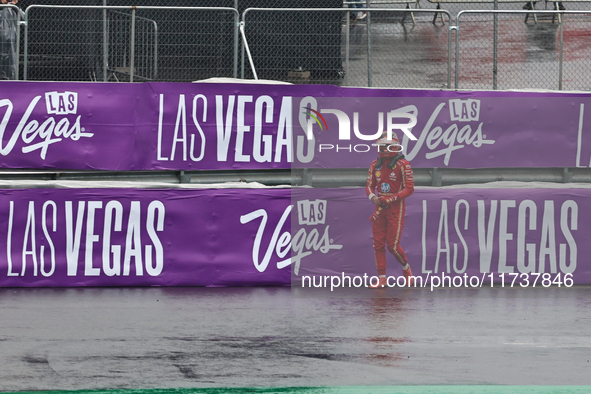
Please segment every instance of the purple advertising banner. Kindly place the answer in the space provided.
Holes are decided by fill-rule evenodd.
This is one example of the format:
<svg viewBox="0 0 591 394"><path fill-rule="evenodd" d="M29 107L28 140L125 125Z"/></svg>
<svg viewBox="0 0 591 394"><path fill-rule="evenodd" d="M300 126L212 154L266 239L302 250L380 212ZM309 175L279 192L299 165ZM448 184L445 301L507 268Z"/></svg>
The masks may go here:
<svg viewBox="0 0 591 394"><path fill-rule="evenodd" d="M195 286L288 285L306 276L376 275L370 220L374 208L361 188L327 189L296 189L19 189L5 190L0 197L0 287L140 286ZM488 281L512 280L516 274L546 274L547 278L568 277L576 284L591 284L591 244L587 241L591 232L591 223L583 219L591 215L591 189L418 189L407 200L405 223L401 241L414 274L423 278L445 275L455 277L466 275ZM388 253L387 274L396 277L403 275L400 264Z"/></svg>
<svg viewBox="0 0 591 394"><path fill-rule="evenodd" d="M16 168L132 171L137 170L188 170L302 168L364 168L376 156L374 142L383 131L396 133L407 157L415 167L483 168L488 167L587 167L591 165L591 135L587 130L591 108L591 93L475 92L349 88L317 85L272 85L204 83L151 83L135 84L24 82L2 81L0 85L0 168Z"/></svg>
<svg viewBox="0 0 591 394"><path fill-rule="evenodd" d="M253 253L258 252L256 245L269 244L273 235L265 226L268 217L281 217L289 203L290 190L154 190L132 189L25 189L19 190L5 190L0 197L0 241L3 252L0 256L0 287L39 286L43 287L96 286L198 286L273 285L289 284L290 271L261 260L258 265L253 264ZM289 220L283 230L289 232Z"/></svg>
<svg viewBox="0 0 591 394"><path fill-rule="evenodd" d="M478 278L478 284L511 280L521 275L533 284L532 274L537 274L539 281L567 277L575 284L591 284L591 263L586 256L591 255L591 245L588 241L591 230L591 224L583 219L591 215L591 189L483 189L417 189L407 200L401 243L414 274L428 281L428 277L462 276ZM292 204L298 206L298 216L293 218L292 227L294 251L294 283L306 276L377 276L372 240L371 216L374 207L362 189L303 189L293 191ZM387 253L387 276L402 277L402 268L391 253ZM297 247L307 243L320 246L312 253L306 254L309 249ZM315 242L310 234L315 230L323 242ZM309 217L321 217L322 221L311 222ZM304 237L296 237L299 230Z"/></svg>

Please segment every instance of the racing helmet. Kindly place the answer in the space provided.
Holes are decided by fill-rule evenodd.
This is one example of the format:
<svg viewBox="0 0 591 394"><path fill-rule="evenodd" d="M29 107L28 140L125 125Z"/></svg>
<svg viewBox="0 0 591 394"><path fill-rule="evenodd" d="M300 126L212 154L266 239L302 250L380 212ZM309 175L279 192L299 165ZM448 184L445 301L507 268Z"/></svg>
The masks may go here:
<svg viewBox="0 0 591 394"><path fill-rule="evenodd" d="M376 142L378 153L378 158L390 158L395 156L403 150L399 142L397 135L392 131L391 139L388 139L387 133L388 132L384 131L381 136Z"/></svg>

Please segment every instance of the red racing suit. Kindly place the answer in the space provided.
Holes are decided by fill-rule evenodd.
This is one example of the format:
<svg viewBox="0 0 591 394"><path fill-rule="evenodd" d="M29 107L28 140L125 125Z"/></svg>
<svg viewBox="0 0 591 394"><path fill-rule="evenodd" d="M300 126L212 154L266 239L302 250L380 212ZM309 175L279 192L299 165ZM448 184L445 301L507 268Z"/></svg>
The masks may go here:
<svg viewBox="0 0 591 394"><path fill-rule="evenodd" d="M370 201L374 195L379 197L381 202L380 206L376 205L374 212L370 219L372 223L373 245L378 275L386 275L386 258L385 245L388 249L403 266L408 262L404 251L400 245L400 239L404 224L405 210L405 199L414 192L414 184L412 168L409 162L403 158L399 159L393 168L389 167L390 158L383 158L380 168L376 168L379 159L374 160L370 167L366 187L366 192Z"/></svg>

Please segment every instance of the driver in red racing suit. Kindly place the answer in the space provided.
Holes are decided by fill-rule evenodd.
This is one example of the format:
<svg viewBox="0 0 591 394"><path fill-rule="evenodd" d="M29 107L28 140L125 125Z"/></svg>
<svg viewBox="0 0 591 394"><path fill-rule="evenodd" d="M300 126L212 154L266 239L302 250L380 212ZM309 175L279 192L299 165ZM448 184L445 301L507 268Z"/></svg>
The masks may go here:
<svg viewBox="0 0 591 394"><path fill-rule="evenodd" d="M379 288L387 286L386 273L386 256L385 245L402 266L407 285L411 287L413 283L412 273L404 251L400 245L400 239L404 224L405 210L405 199L414 192L413 172L410 163L404 159L397 136L392 131L392 139L388 141L386 131L377 141L378 149L378 159L374 160L370 167L366 187L367 196L375 205L374 214L369 218L372 222L373 245L379 279L378 284L370 287Z"/></svg>

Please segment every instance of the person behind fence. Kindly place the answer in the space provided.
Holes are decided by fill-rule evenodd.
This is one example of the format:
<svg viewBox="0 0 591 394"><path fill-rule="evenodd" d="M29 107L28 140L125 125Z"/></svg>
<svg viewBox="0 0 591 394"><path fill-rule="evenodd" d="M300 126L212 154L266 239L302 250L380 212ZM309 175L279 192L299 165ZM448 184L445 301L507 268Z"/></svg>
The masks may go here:
<svg viewBox="0 0 591 394"><path fill-rule="evenodd" d="M535 5L537 1L528 1L530 2L526 2L524 6L522 8L525 10L534 10L535 6ZM566 9L562 2L554 2L555 6L557 10L564 10Z"/></svg>
<svg viewBox="0 0 591 394"><path fill-rule="evenodd" d="M361 11L351 11L350 14L350 19L353 21L361 20L366 18L367 14L365 12ZM362 0L348 0L348 4L349 8L364 8L364 3L363 5Z"/></svg>
<svg viewBox="0 0 591 394"><path fill-rule="evenodd" d="M370 218L372 225L373 245L377 270L379 278L379 282L371 287L378 288L384 287L387 283L386 272L386 245L389 252L394 255L397 260L401 265L408 286L412 286L412 272L407 260L406 254L400 245L400 239L404 224L405 210L405 199L414 192L413 172L409 161L405 160L404 155L400 152L402 148L396 135L393 131L390 140L386 132L377 140L378 152L378 158L371 163L366 184L366 193L371 202L375 204L374 212Z"/></svg>
<svg viewBox="0 0 591 394"><path fill-rule="evenodd" d="M19 26L18 24L19 18L13 7L5 7L0 7L0 80L12 80L16 79L17 72L19 64L18 59L17 37ZM19 0L0 0L0 5L16 5ZM24 13L19 8L18 12L24 17Z"/></svg>

